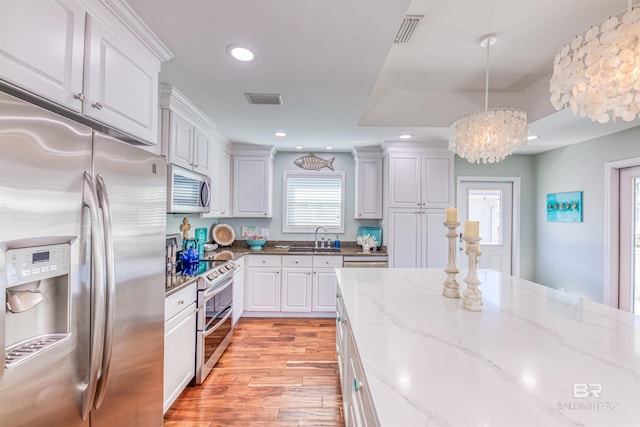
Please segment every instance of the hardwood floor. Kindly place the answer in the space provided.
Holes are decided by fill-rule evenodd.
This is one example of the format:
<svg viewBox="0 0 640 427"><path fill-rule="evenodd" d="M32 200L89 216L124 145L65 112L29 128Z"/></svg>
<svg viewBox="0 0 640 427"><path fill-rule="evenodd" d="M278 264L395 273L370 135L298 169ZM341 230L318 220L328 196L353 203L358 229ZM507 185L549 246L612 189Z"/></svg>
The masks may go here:
<svg viewBox="0 0 640 427"><path fill-rule="evenodd" d="M344 427L344 420L335 347L335 319L274 319L242 318L237 325L230 345L202 386L187 387L165 416L164 427L213 427L232 426L269 427Z"/></svg>

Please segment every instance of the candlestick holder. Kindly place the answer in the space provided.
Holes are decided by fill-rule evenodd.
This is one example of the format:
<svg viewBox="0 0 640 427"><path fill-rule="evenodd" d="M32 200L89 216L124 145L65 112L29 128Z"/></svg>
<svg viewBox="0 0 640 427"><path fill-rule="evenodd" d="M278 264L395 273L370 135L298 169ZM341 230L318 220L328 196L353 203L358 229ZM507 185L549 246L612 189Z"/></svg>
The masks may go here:
<svg viewBox="0 0 640 427"><path fill-rule="evenodd" d="M482 294L478 287L481 283L478 279L477 274L477 268L479 252L479 242L482 238L466 237L462 236L466 243L466 253L469 259L468 264L468 271L464 281L467 285L467 289L463 292L461 304L461 308L471 311L481 311L483 305L482 298Z"/></svg>
<svg viewBox="0 0 640 427"><path fill-rule="evenodd" d="M456 280L456 276L459 271L456 266L456 259L455 242L458 236L456 229L460 224L460 222L444 222L444 224L448 229L446 236L448 239L448 264L444 271L447 273L447 279L444 281L442 295L451 298L460 298L459 285Z"/></svg>

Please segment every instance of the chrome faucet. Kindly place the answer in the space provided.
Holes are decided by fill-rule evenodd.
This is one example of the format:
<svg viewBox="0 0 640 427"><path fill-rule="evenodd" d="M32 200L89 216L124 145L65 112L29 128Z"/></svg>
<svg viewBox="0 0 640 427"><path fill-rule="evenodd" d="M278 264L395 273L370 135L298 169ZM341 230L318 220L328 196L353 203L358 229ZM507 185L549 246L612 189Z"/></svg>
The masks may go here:
<svg viewBox="0 0 640 427"><path fill-rule="evenodd" d="M319 246L318 247L317 235L319 230L321 229L325 230L324 231L325 236L327 236L327 231L325 227L321 226L320 226L315 230L314 241L314 248L318 248ZM323 240L324 242L324 237Z"/></svg>

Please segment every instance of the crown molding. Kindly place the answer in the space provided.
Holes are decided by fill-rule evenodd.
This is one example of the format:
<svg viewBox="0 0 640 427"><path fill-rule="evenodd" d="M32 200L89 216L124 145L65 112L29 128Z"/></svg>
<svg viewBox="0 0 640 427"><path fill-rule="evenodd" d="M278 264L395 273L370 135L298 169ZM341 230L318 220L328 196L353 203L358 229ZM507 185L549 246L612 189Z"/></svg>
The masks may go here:
<svg viewBox="0 0 640 427"><path fill-rule="evenodd" d="M125 0L99 0L100 3L110 12L146 47L161 61L165 62L174 58L174 54L169 49L155 34L131 7Z"/></svg>

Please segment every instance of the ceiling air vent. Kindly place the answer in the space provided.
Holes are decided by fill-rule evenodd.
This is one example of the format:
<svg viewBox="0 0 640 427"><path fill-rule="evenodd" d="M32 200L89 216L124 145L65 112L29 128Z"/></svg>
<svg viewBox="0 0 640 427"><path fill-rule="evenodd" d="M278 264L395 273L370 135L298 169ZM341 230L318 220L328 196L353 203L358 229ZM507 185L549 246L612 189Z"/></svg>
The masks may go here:
<svg viewBox="0 0 640 427"><path fill-rule="evenodd" d="M400 27L396 35L394 40L394 44L399 44L408 43L421 19L425 16L423 15L406 15L402 22Z"/></svg>
<svg viewBox="0 0 640 427"><path fill-rule="evenodd" d="M282 98L280 94L255 93L245 93L245 96L250 104L255 105L283 105Z"/></svg>

